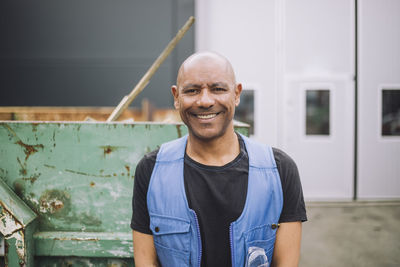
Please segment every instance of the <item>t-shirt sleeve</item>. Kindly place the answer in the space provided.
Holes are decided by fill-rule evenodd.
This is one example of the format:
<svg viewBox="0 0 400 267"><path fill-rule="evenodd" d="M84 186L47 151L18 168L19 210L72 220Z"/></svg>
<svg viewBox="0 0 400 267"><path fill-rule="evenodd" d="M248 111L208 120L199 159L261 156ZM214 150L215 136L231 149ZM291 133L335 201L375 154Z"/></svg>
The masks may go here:
<svg viewBox="0 0 400 267"><path fill-rule="evenodd" d="M158 149L144 156L137 165L135 172L133 192L132 203L132 211L131 228L136 231L147 234L152 234L150 227L150 219L148 210L147 205L147 193L151 176L156 160Z"/></svg>
<svg viewBox="0 0 400 267"><path fill-rule="evenodd" d="M273 148L274 155L281 181L283 193L283 207L279 222L286 222L303 221L301 222L307 221L306 211L302 188L299 173L296 164L293 159L284 152L276 148Z"/></svg>

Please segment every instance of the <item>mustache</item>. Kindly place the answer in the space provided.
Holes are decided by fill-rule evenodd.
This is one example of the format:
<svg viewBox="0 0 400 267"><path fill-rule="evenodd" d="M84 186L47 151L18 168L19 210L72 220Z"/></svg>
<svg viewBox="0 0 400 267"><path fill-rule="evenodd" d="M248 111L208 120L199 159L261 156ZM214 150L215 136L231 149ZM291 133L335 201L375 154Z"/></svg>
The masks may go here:
<svg viewBox="0 0 400 267"><path fill-rule="evenodd" d="M205 113L203 112L212 113L219 113L224 111L227 110L225 107L217 107L219 108L213 107L197 107L193 108L190 108L188 111L192 113Z"/></svg>

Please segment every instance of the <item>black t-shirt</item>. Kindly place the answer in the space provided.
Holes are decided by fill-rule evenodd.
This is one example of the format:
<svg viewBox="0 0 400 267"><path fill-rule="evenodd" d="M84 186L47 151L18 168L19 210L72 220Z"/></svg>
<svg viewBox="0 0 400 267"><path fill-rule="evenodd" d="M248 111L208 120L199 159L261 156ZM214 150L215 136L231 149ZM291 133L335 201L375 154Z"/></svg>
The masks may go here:
<svg viewBox="0 0 400 267"><path fill-rule="evenodd" d="M231 266L231 259L229 235L229 229L230 223L236 220L240 215L244 207L247 193L249 161L243 140L239 136L240 153L233 161L223 166L209 166L198 163L185 154L184 163L184 183L189 207L195 211L198 218L200 228L202 245L202 266ZM281 179L284 203L279 222L307 221L302 189L298 172L295 162L289 156L279 149L273 148L274 156ZM132 202L133 214L131 224L133 230L148 234L153 234L149 228L150 222L147 206L147 193L151 175L156 161L158 150L148 153L138 164L135 172L134 195Z"/></svg>

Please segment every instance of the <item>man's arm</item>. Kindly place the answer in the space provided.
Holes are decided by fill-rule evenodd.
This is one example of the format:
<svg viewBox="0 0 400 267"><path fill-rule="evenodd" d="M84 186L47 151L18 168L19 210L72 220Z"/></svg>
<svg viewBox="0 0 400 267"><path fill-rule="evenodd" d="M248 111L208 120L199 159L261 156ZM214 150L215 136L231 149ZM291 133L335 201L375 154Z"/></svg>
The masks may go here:
<svg viewBox="0 0 400 267"><path fill-rule="evenodd" d="M274 252L272 262L274 267L297 267L298 265L300 254L301 235L302 227L302 222L288 222L286 223L280 223L277 233L275 244Z"/></svg>
<svg viewBox="0 0 400 267"><path fill-rule="evenodd" d="M134 257L135 267L156 267L160 266L158 261L152 235L141 233L137 231L133 231L133 241Z"/></svg>

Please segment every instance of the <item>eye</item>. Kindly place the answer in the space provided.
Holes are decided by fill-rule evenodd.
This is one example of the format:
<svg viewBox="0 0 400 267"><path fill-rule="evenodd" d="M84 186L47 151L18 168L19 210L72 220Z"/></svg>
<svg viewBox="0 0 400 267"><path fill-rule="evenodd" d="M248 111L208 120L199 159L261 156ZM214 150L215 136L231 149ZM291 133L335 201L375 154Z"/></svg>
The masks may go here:
<svg viewBox="0 0 400 267"><path fill-rule="evenodd" d="M185 94L195 94L198 90L194 88L189 88L187 89L186 89L182 92Z"/></svg>
<svg viewBox="0 0 400 267"><path fill-rule="evenodd" d="M226 88L220 87L215 87L213 90L217 92L225 92L226 90Z"/></svg>

